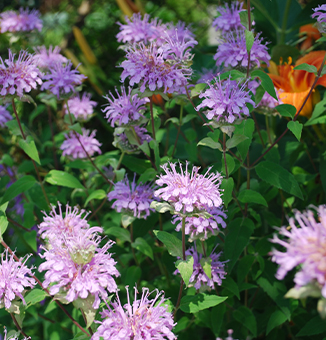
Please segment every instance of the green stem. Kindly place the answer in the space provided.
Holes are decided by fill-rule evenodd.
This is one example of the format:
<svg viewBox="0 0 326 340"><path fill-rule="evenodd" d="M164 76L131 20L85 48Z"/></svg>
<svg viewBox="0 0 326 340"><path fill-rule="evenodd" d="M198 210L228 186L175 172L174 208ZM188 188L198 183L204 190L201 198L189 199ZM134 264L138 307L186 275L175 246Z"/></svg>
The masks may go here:
<svg viewBox="0 0 326 340"><path fill-rule="evenodd" d="M183 261L186 261L185 248L185 217L183 217L182 220L182 249L183 257Z"/></svg>
<svg viewBox="0 0 326 340"><path fill-rule="evenodd" d="M86 327L87 325L87 318L82 308L80 308L81 313L83 317ZM88 330L91 336L94 334L92 329L90 328L92 327L88 327Z"/></svg>
<svg viewBox="0 0 326 340"><path fill-rule="evenodd" d="M154 117L153 108L153 100L151 95L150 100L150 107L151 119L152 131L153 139L156 140L155 131Z"/></svg>
<svg viewBox="0 0 326 340"><path fill-rule="evenodd" d="M227 164L226 157L226 135L227 134L223 133L223 155L224 159L225 169L226 178L228 179L229 175L228 174Z"/></svg>
<svg viewBox="0 0 326 340"><path fill-rule="evenodd" d="M280 38L280 44L285 44L286 29L287 25L288 17L292 0L287 0L285 8L283 17L281 33Z"/></svg>
<svg viewBox="0 0 326 340"><path fill-rule="evenodd" d="M31 338L27 336L25 332L24 334L24 332L18 323L16 319L14 314L12 313L10 313L12 319L17 328L22 335L27 339Z"/></svg>
<svg viewBox="0 0 326 340"><path fill-rule="evenodd" d="M178 139L180 134L182 122L183 114L183 105L181 105L180 110L180 115L178 129L177 135L175 141L174 146L171 157L173 158L175 152Z"/></svg>

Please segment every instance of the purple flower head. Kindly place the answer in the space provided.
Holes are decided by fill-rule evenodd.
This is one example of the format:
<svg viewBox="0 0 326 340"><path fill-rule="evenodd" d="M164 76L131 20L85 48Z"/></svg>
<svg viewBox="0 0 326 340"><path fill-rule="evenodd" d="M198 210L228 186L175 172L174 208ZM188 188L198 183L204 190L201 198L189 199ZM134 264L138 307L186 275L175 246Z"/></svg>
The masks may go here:
<svg viewBox="0 0 326 340"><path fill-rule="evenodd" d="M116 183L113 190L108 194L108 200L110 201L114 199L117 200L112 204L112 208L116 208L117 212L121 212L126 213L137 218L142 218L146 219L150 215L150 211L155 211L149 207L153 199L153 189L150 184L141 184L137 185L135 181L136 174L135 173L133 181L130 185L127 175L123 180Z"/></svg>
<svg viewBox="0 0 326 340"><path fill-rule="evenodd" d="M230 329L227 331L228 335L225 339L226 340L236 340L238 339L234 339L232 335L233 334L233 330L231 329ZM223 340L222 338L218 337L217 336L216 340Z"/></svg>
<svg viewBox="0 0 326 340"><path fill-rule="evenodd" d="M220 226L225 229L226 225L224 219L228 218L222 209L214 207L207 210L208 213L212 215L212 217L206 218L201 216L197 217L195 216L185 217L185 234L189 236L189 242L197 239L204 240L213 235L214 236L218 234L220 230ZM179 222L176 227L175 231L180 231L182 228L182 217L177 215L172 221L173 225L174 223Z"/></svg>
<svg viewBox="0 0 326 340"><path fill-rule="evenodd" d="M258 105L258 108L266 109L270 111L273 109L275 109L276 106L282 103L280 99L277 100L270 95L269 96L268 92L265 92L261 100ZM276 90L276 94L278 94L277 92Z"/></svg>
<svg viewBox="0 0 326 340"><path fill-rule="evenodd" d="M33 58L34 62L38 67L42 69L46 69L53 68L57 63L62 64L67 63L68 59L62 55L60 53L60 47L55 45L54 49L51 45L48 50L45 46L39 46L34 49L36 53L34 54Z"/></svg>
<svg viewBox="0 0 326 340"><path fill-rule="evenodd" d="M128 94L127 94L124 86L121 86L121 96L116 88L115 90L118 98L115 98L111 91L107 96L103 97L108 100L109 104L101 111L106 113L106 117L113 128L115 123L118 125L138 125L139 120L144 117L142 113L146 110L145 104L150 100L147 98L140 98L137 94L131 95L131 87L128 88ZM110 95L112 99L108 96Z"/></svg>
<svg viewBox="0 0 326 340"><path fill-rule="evenodd" d="M143 288L141 299L137 299L137 289L135 286L135 295L134 300L131 304L130 300L128 287L126 287L127 291L127 304L122 306L117 293L117 302L111 302L111 306L99 313L104 320L100 324L100 325L90 340L108 340L112 339L119 340L132 340L137 339L156 340L174 340L177 338L171 331L174 325L172 313L168 312L166 306L164 306L165 300L163 293L156 290L156 295L153 299L149 299L151 294L148 288Z"/></svg>
<svg viewBox="0 0 326 340"><path fill-rule="evenodd" d="M231 33L225 36L226 41L218 46L217 52L214 57L217 66L223 66L223 64L225 68L237 68L241 70L245 70L248 65L248 51L247 53L245 34L243 30L238 30L235 34ZM262 43L262 39L259 38L260 34L257 34L254 39L254 42L250 52L250 68L259 67L261 62L263 62L269 65L269 61L271 58L268 53L266 45Z"/></svg>
<svg viewBox="0 0 326 340"><path fill-rule="evenodd" d="M196 82L197 84L202 83L208 83L212 81L213 81L216 76L217 72L217 70L212 69L202 68L201 72L198 72L199 78Z"/></svg>
<svg viewBox="0 0 326 340"><path fill-rule="evenodd" d="M226 261L223 262L219 261L219 257L221 256L222 252L217 254L212 252L208 258L203 258L202 254L198 253L195 247L190 247L186 252L186 258L193 257L194 261L193 268L193 272L189 280L189 286L194 286L198 290L204 291L208 289L213 288L214 290L214 283L216 283L220 286L227 273L226 273L224 269ZM209 263L211 268L210 271L204 270L203 263ZM180 273L178 269L173 273L175 274Z"/></svg>
<svg viewBox="0 0 326 340"><path fill-rule="evenodd" d="M243 116L249 116L249 110L246 104L256 105L250 96L250 92L246 88L247 83L241 84L231 80L230 78L222 81L219 79L215 78L216 83L212 85L213 84L208 83L209 89L200 94L198 98L205 98L199 106L195 109L199 110L207 107L208 109L205 114L208 119L219 124L232 124L238 119L243 119Z"/></svg>
<svg viewBox="0 0 326 340"><path fill-rule="evenodd" d="M87 158L84 148L89 156L93 156L95 152L101 153L100 147L102 144L95 138L96 130L93 130L90 134L90 131L83 128L82 129L83 134L81 135L78 134L78 139L73 131L70 131L68 135L65 135L66 140L62 144L60 148L63 152L63 156L69 156L75 159ZM81 143L83 146L82 148Z"/></svg>
<svg viewBox="0 0 326 340"><path fill-rule="evenodd" d="M72 208L67 203L66 208L65 215L62 213L61 205L58 201L59 213L56 212L56 207L52 205L52 209L48 216L44 211L45 216L43 222L39 226L39 233L42 239L47 239L51 243L59 242L58 243L60 246L64 239L73 235L81 233L86 231L89 227L86 218L90 212L85 212L85 210L80 210L76 207Z"/></svg>
<svg viewBox="0 0 326 340"><path fill-rule="evenodd" d="M98 104L94 101L90 100L91 96L91 94L84 92L82 98L78 95L77 95L73 97L68 100L68 104L69 112L73 115L74 115L76 119L83 119L85 120L90 117L93 113L93 108ZM63 107L65 114L68 114L67 106L66 102Z"/></svg>
<svg viewBox="0 0 326 340"><path fill-rule="evenodd" d="M37 84L42 84L42 74L36 66L33 61L33 57L26 51L20 51L17 61L15 61L15 54L12 53L9 48L9 58L4 61L0 56L0 95L3 96L12 95L16 95L21 98L24 94L29 92L33 89L37 89Z"/></svg>
<svg viewBox="0 0 326 340"><path fill-rule="evenodd" d="M325 255L326 233L326 206L322 205L317 208L318 219L316 221L313 210L308 210L302 213L296 210L294 218L289 218L289 227L282 226L279 230L279 234L286 238L281 240L276 234L271 241L286 248L284 252L274 249L272 251L272 261L280 265L276 274L277 279L282 280L288 272L297 267L298 270L295 276L294 281L297 289L311 283L315 283L320 286L322 296L326 299L326 260Z"/></svg>
<svg viewBox="0 0 326 340"><path fill-rule="evenodd" d="M326 33L326 4L323 4L313 9L314 13L315 12L312 16L312 18L315 18L315 16L317 20L317 24L318 30L322 33Z"/></svg>
<svg viewBox="0 0 326 340"><path fill-rule="evenodd" d="M170 203L173 207L176 213L186 214L187 213L194 213L208 210L209 208L218 207L222 205L221 193L219 188L222 178L220 174L209 173L210 167L204 175L198 173L199 168L194 166L190 174L188 171L188 161L186 164L186 169L184 173L180 162L179 164L181 173L178 173L176 169L176 164L170 162L161 166L165 173L160 175L158 180L156 180L156 185L162 187L154 192L154 196Z"/></svg>
<svg viewBox="0 0 326 340"><path fill-rule="evenodd" d="M36 281L31 277L33 274L31 270L25 265L30 255L23 258L16 262L13 254L8 255L8 250L6 250L1 254L0 277L0 308L10 308L12 301L18 296L26 305L23 295L22 295L26 287L32 288L36 285Z"/></svg>
<svg viewBox="0 0 326 340"><path fill-rule="evenodd" d="M235 1L230 4L232 5L225 4L225 8L224 6L219 6L217 7L217 11L219 15L218 17L213 20L212 26L217 30L219 30L223 32L221 33L226 33L230 31L241 30L245 27L241 24L240 17L239 13L244 10L243 7L243 3L238 1Z"/></svg>
<svg viewBox="0 0 326 340"><path fill-rule="evenodd" d="M29 31L36 30L41 31L43 26L42 21L40 18L40 12L34 9L30 11L27 9L20 8L19 13L11 10L4 12L0 14L0 29L1 33L10 32L16 32Z"/></svg>
<svg viewBox="0 0 326 340"><path fill-rule="evenodd" d="M44 287L50 287L49 291L52 296L58 294L61 300L69 303L79 298L85 299L92 295L94 298L93 308L98 309L101 296L104 300L108 298L108 292L115 292L117 288L113 276L117 277L121 275L115 267L116 263L107 251L111 247L114 242L110 241L100 249L99 245L101 238L96 233L103 230L97 226L86 230L81 229L73 235L64 237L64 242L60 246L57 242L51 243L49 248L41 247L45 253L39 257L46 259L39 267L39 272L46 271L45 279L43 283Z"/></svg>
<svg viewBox="0 0 326 340"><path fill-rule="evenodd" d="M175 25L171 23L167 25L167 30L166 32L169 36L176 37L179 42L183 41L187 42L191 40L194 42L195 41L194 45L198 44L197 43L194 39L195 35L194 34L189 27L187 27L185 23L181 21L177 21L179 22Z"/></svg>
<svg viewBox="0 0 326 340"><path fill-rule="evenodd" d="M0 105L0 125L2 128L6 127L5 124L8 121L12 120L12 116L6 108L8 107L6 106Z"/></svg>
<svg viewBox="0 0 326 340"><path fill-rule="evenodd" d="M83 80L87 78L76 69L72 70L72 64L69 60L66 65L62 65L61 63L57 63L53 65L54 66L49 68L50 73L45 75L43 78L45 80L42 85L41 90L48 90L58 97L58 99L62 96L71 92L75 92L75 86L80 85Z"/></svg>

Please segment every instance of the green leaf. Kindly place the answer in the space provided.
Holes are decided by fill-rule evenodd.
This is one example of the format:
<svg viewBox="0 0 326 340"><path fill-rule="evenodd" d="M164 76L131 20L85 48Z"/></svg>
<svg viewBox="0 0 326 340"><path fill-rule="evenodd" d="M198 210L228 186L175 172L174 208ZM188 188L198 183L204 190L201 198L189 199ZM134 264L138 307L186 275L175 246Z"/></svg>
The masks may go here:
<svg viewBox="0 0 326 340"><path fill-rule="evenodd" d="M260 70L254 70L251 74L252 77L259 77L261 81L261 84L266 91L275 99L277 100L278 99L276 94L274 85L270 77L264 72Z"/></svg>
<svg viewBox="0 0 326 340"><path fill-rule="evenodd" d="M255 256L251 255L247 255L243 257L242 257L238 263L237 268L237 279L238 283L240 283L244 281L246 276L247 276L255 260Z"/></svg>
<svg viewBox="0 0 326 340"><path fill-rule="evenodd" d="M182 258L183 257L182 250L182 241L175 236L167 232L155 230L153 231L156 236L166 247L170 255Z"/></svg>
<svg viewBox="0 0 326 340"><path fill-rule="evenodd" d="M220 333L221 326L222 326L225 314L226 308L225 304L219 304L219 305L212 308L211 316L211 320L212 330L213 331L215 336L218 337Z"/></svg>
<svg viewBox="0 0 326 340"><path fill-rule="evenodd" d="M151 168L151 165L149 161L140 159L132 156L126 155L125 154L122 160L122 164L131 171L140 174L144 173L148 168Z"/></svg>
<svg viewBox="0 0 326 340"><path fill-rule="evenodd" d="M246 29L245 31L246 47L248 53L250 52L254 42L254 36L253 31L250 30L250 31Z"/></svg>
<svg viewBox="0 0 326 340"><path fill-rule="evenodd" d="M296 181L294 176L280 165L269 161L263 161L258 164L255 168L256 173L260 179L266 182L295 196L303 200L303 196L300 188L297 181Z"/></svg>
<svg viewBox="0 0 326 340"><path fill-rule="evenodd" d="M149 257L153 260L154 260L153 253L153 251L151 247L143 238L139 237L135 240L135 242L131 244L131 246L144 254Z"/></svg>
<svg viewBox="0 0 326 340"><path fill-rule="evenodd" d="M250 237L253 232L255 227L253 222L248 218L244 219L240 218L237 218L230 222L228 226L229 232L226 237L225 242L225 258L230 259L228 263L228 272L231 273L232 269L242 252L249 242Z"/></svg>
<svg viewBox="0 0 326 340"><path fill-rule="evenodd" d="M324 114L326 111L326 95L325 93L323 100L316 104L312 113L312 115L310 119L305 123L305 126L309 126L315 124L321 123L321 119L326 119L325 115ZM322 117L319 116L323 115L322 116Z"/></svg>
<svg viewBox="0 0 326 340"><path fill-rule="evenodd" d="M253 119L247 119L241 122L241 124L235 126L235 134L243 135L247 137L249 137L248 138L237 145L237 148L243 161L246 158L250 145L252 141L253 134L255 127L255 125Z"/></svg>
<svg viewBox="0 0 326 340"><path fill-rule="evenodd" d="M204 90L207 85L206 83L198 83L200 84L196 84L194 88L192 88L191 93L191 98L197 96Z"/></svg>
<svg viewBox="0 0 326 340"><path fill-rule="evenodd" d="M183 312L190 313L197 313L198 311L206 309L217 305L223 302L228 298L226 297L218 296L214 295L210 295L202 293L198 293L200 294L184 296L181 300L180 307L180 308Z"/></svg>
<svg viewBox="0 0 326 340"><path fill-rule="evenodd" d="M279 326L284 323L287 319L287 318L283 312L279 310L275 310L271 315L268 322L266 331L266 335L268 335L274 328Z"/></svg>
<svg viewBox="0 0 326 340"><path fill-rule="evenodd" d="M233 147L237 146L237 145L245 140L250 139L247 136L243 135L234 134L232 138L231 138L226 141L226 148L229 149L233 148Z"/></svg>
<svg viewBox="0 0 326 340"><path fill-rule="evenodd" d="M23 235L23 237L26 242L31 248L34 252L37 252L37 232L34 230L29 231L31 232L25 232Z"/></svg>
<svg viewBox="0 0 326 340"><path fill-rule="evenodd" d="M287 117L291 117L293 119L297 111L296 107L292 105L288 104L281 104L275 107L275 108L282 116Z"/></svg>
<svg viewBox="0 0 326 340"><path fill-rule="evenodd" d="M221 157L222 156L221 160L222 164L222 168L221 170L222 174L226 174L225 164L225 160L226 160L228 173L229 175L232 174L233 171L235 167L235 163L234 159L231 155L227 154L225 154L225 159L224 161L224 156L222 153Z"/></svg>
<svg viewBox="0 0 326 340"><path fill-rule="evenodd" d="M295 67L294 66L294 70L302 70L306 71L310 73L315 73L316 75L318 71L316 67L312 65L310 65L306 63L303 63L299 65Z"/></svg>
<svg viewBox="0 0 326 340"><path fill-rule="evenodd" d="M123 281L125 285L130 285L128 286L132 287L136 284L135 283L139 281L142 275L142 272L140 267L136 266L129 266L127 269L127 270L121 272L122 278L121 276L122 283Z"/></svg>
<svg viewBox="0 0 326 340"><path fill-rule="evenodd" d="M296 335L296 337L306 336L310 336L323 333L326 331L326 322L318 316L316 316L307 322Z"/></svg>
<svg viewBox="0 0 326 340"><path fill-rule="evenodd" d="M232 193L234 186L234 181L232 177L231 177L227 179L225 178L223 179L221 184L220 187L223 191L223 202L225 207L226 207L227 209L228 205L232 199Z"/></svg>
<svg viewBox="0 0 326 340"><path fill-rule="evenodd" d="M133 216L127 215L128 214L123 214L121 218L121 223L124 228L126 228L136 220L137 219Z"/></svg>
<svg viewBox="0 0 326 340"><path fill-rule="evenodd" d="M106 234L115 236L116 238L121 240L123 242L127 242L131 243L130 232L126 229L121 228L117 227L110 227L109 229L105 230L105 232Z"/></svg>
<svg viewBox="0 0 326 340"><path fill-rule="evenodd" d="M26 140L22 139L19 140L19 145L30 158L39 164L41 164L40 161L38 152L33 139L31 136L27 136Z"/></svg>
<svg viewBox="0 0 326 340"><path fill-rule="evenodd" d="M249 28L248 19L248 14L246 10L242 11L239 13L240 19L241 24L247 29Z"/></svg>
<svg viewBox="0 0 326 340"><path fill-rule="evenodd" d="M259 193L253 190L249 189L244 189L246 190L241 191L238 196L238 200L243 203L254 203L263 205L267 207L268 207L268 205L264 197Z"/></svg>
<svg viewBox="0 0 326 340"><path fill-rule="evenodd" d="M1 159L1 163L6 164L4 165L10 166L10 167L14 165L14 164L13 160L11 156L7 154L4 154Z"/></svg>
<svg viewBox="0 0 326 340"><path fill-rule="evenodd" d="M222 286L228 290L232 293L239 299L240 299L239 289L237 283L228 275L222 282Z"/></svg>
<svg viewBox="0 0 326 340"><path fill-rule="evenodd" d="M84 187L74 176L63 171L56 170L52 170L45 176L45 181L53 185L55 185L67 187L76 189L77 188L81 189L85 189Z"/></svg>
<svg viewBox="0 0 326 340"><path fill-rule="evenodd" d="M74 131L81 135L83 134L82 131L81 127L79 123L75 123L77 124L74 124L70 126L69 125L69 129Z"/></svg>
<svg viewBox="0 0 326 340"><path fill-rule="evenodd" d="M215 142L211 137L206 137L204 138L198 142L197 146L201 145L206 146L213 149L217 149L221 151L223 150L221 144L219 142Z"/></svg>
<svg viewBox="0 0 326 340"><path fill-rule="evenodd" d="M142 174L141 175L137 182L140 183L145 183L149 181L153 181L155 178L157 173L153 168L149 168L151 169L148 169Z"/></svg>
<svg viewBox="0 0 326 340"><path fill-rule="evenodd" d="M178 269L185 284L188 288L190 278L193 273L193 269L194 259L191 255L186 261L180 260L176 261L175 265L177 269Z"/></svg>
<svg viewBox="0 0 326 340"><path fill-rule="evenodd" d="M298 140L300 142L302 130L303 128L303 124L302 124L297 121L289 121L287 125L288 129L293 133Z"/></svg>
<svg viewBox="0 0 326 340"><path fill-rule="evenodd" d="M86 319L86 328L89 328L92 324L95 318L96 314L96 310L93 306L95 299L94 295L88 294L87 298L81 298L79 297L75 300L73 302L74 307L75 307L82 310L84 315Z"/></svg>
<svg viewBox="0 0 326 340"><path fill-rule="evenodd" d="M252 311L248 308L244 306L242 306L232 313L234 314L233 315L234 319L244 326L252 333L253 337L257 337L257 323L254 315Z"/></svg>
<svg viewBox="0 0 326 340"><path fill-rule="evenodd" d="M87 205L91 200L96 199L100 200L105 198L106 196L106 194L104 190L100 189L93 191L88 197L85 203L85 206L87 206Z"/></svg>
<svg viewBox="0 0 326 340"><path fill-rule="evenodd" d="M202 258L200 261L200 263L205 273L210 280L212 278L211 271L211 266L212 260L209 256L208 258Z"/></svg>
<svg viewBox="0 0 326 340"><path fill-rule="evenodd" d="M2 240L2 239L1 235L2 236L6 230L9 223L6 216L2 215L0 217L0 240Z"/></svg>
<svg viewBox="0 0 326 340"><path fill-rule="evenodd" d="M316 298L321 297L321 292L320 287L317 286L317 284L311 283L302 287L296 288L292 288L286 293L285 298L302 299L304 299L310 296Z"/></svg>
<svg viewBox="0 0 326 340"><path fill-rule="evenodd" d="M166 202L162 202L152 201L150 205L151 208L156 210L156 211L160 213L164 213L168 211L173 212L173 209L170 204Z"/></svg>
<svg viewBox="0 0 326 340"><path fill-rule="evenodd" d="M21 136L21 132L18 124L16 119L15 121L13 118L13 120L7 121L5 124L8 128L11 133L16 136ZM24 133L26 132L25 129L25 127L22 123L22 128Z"/></svg>
<svg viewBox="0 0 326 340"><path fill-rule="evenodd" d="M24 298L26 303L26 309L29 307L38 303L45 299L48 295L46 292L40 289L36 288L34 288L34 289L27 293Z"/></svg>
<svg viewBox="0 0 326 340"><path fill-rule="evenodd" d="M2 204L6 202L11 200L16 197L20 194L25 192L33 186L36 182L35 178L33 176L27 175L25 176L20 178L15 182L8 188L7 189L2 199Z"/></svg>

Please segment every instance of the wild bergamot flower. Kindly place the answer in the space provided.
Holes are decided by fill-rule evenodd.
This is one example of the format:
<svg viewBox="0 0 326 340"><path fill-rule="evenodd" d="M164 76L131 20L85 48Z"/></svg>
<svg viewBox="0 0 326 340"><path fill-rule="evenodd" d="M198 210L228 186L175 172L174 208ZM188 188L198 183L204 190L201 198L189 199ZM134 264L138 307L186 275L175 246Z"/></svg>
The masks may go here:
<svg viewBox="0 0 326 340"><path fill-rule="evenodd" d="M240 17L239 13L243 10L243 3L242 3L238 1L235 1L230 4L232 5L225 4L225 8L224 6L218 6L217 9L218 16L214 20L212 24L212 25L216 30L220 30L221 32L226 33L230 31L241 29L244 29L244 26L241 24Z"/></svg>
<svg viewBox="0 0 326 340"><path fill-rule="evenodd" d="M90 116L93 114L94 108L97 104L96 102L91 100L91 94L84 92L81 98L77 93L77 95L71 98L63 106L65 114L68 114L67 104L68 104L69 112L77 119L81 119L86 120Z"/></svg>
<svg viewBox="0 0 326 340"><path fill-rule="evenodd" d="M27 9L20 8L19 13L11 10L0 13L0 29L1 33L10 32L17 32L37 30L41 32L43 24L40 18L40 12L34 9L30 11Z"/></svg>

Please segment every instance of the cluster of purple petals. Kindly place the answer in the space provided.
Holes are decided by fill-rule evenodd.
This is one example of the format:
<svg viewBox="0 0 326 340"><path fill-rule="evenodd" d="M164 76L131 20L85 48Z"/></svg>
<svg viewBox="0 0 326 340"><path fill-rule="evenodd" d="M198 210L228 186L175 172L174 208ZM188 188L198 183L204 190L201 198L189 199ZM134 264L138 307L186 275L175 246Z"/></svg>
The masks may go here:
<svg viewBox="0 0 326 340"><path fill-rule="evenodd" d="M87 154L92 157L96 152L101 154L100 146L103 145L95 138L96 130L90 131L82 127L82 136L72 131L70 131L68 135L65 135L65 140L62 144L60 148L63 152L63 156L69 156L75 159L87 158ZM85 153L85 149L87 153Z"/></svg>
<svg viewBox="0 0 326 340"><path fill-rule="evenodd" d="M152 138L148 133L148 132L145 128L137 126L133 126L128 130L131 131L135 136L136 141L137 139L138 145L134 144L131 144L125 132L125 128L121 133L119 128L115 130L114 135L115 139L113 143L113 145L125 152L129 152L131 153L136 151L139 149L139 145L141 145L145 142L149 142L153 139Z"/></svg>
<svg viewBox="0 0 326 340"><path fill-rule="evenodd" d="M0 308L4 307L8 309L11 305L13 300L17 297L21 298L24 304L26 303L22 294L27 287L33 288L36 284L36 281L31 277L33 274L31 270L25 265L27 261L30 256L20 259L19 262L14 260L14 254L8 254L8 250L6 250L1 254L0 275Z"/></svg>
<svg viewBox="0 0 326 340"><path fill-rule="evenodd" d="M265 92L260 102L259 101L258 107L264 108L273 109L282 102L279 101L281 100L277 100L270 95L269 96L268 92ZM277 91L276 92L277 94Z"/></svg>
<svg viewBox="0 0 326 340"><path fill-rule="evenodd" d="M48 90L58 97L58 99L62 96L71 92L75 92L75 87L81 84L84 79L86 79L85 75L80 74L77 69L72 69L72 64L70 61L65 65L58 63L49 68L49 73L43 76L44 81L42 85L41 90Z"/></svg>
<svg viewBox="0 0 326 340"><path fill-rule="evenodd" d="M65 114L68 114L67 106L68 103L69 112L77 119L81 119L85 120L90 117L93 113L94 108L97 104L96 102L91 100L91 95L88 93L84 92L81 98L78 94L67 101L67 104L65 103L63 107Z"/></svg>
<svg viewBox="0 0 326 340"><path fill-rule="evenodd" d="M7 109L7 106L0 105L0 125L1 127L5 127L5 123L11 120L12 120L12 116Z"/></svg>
<svg viewBox="0 0 326 340"><path fill-rule="evenodd" d="M9 48L9 58L4 61L0 56L0 96L12 95L16 95L22 97L26 93L30 92L32 89L36 89L38 84L41 85L42 83L42 74L35 64L32 56L26 51L20 51L19 55L17 60L15 62L15 54L12 53Z"/></svg>
<svg viewBox="0 0 326 340"><path fill-rule="evenodd" d="M235 1L230 4L232 5L225 4L225 8L224 6L219 6L217 7L218 17L214 19L212 25L216 30L220 30L223 33L240 29L244 29L244 26L241 24L240 17L239 13L244 10L243 7L243 3L238 1Z"/></svg>
<svg viewBox="0 0 326 340"><path fill-rule="evenodd" d="M106 113L106 117L113 128L115 123L120 126L127 125L129 124L134 125L140 118L144 118L143 113L146 109L145 104L150 100L147 98L140 98L137 94L131 95L131 87L128 88L128 95L124 86L121 86L121 96L116 88L117 99L110 91L109 95L105 96L109 103L102 111Z"/></svg>
<svg viewBox="0 0 326 340"><path fill-rule="evenodd" d="M271 242L278 244L285 248L285 252L274 249L272 251L272 261L276 262L280 266L277 271L276 278L282 280L288 272L297 267L298 271L295 275L294 281L298 289L310 283L318 283L321 289L321 293L326 299L326 260L325 256L326 234L326 206L322 205L317 208L318 218L315 218L315 212L312 210L308 210L302 213L298 211L295 212L294 218L290 218L289 222L290 228L284 226L279 229L279 234L285 237L281 239L278 235L274 235Z"/></svg>
<svg viewBox="0 0 326 340"><path fill-rule="evenodd" d="M113 190L108 194L108 201L114 200L116 201L112 204L112 208L116 208L117 212L122 212L133 216L137 218L142 218L146 219L150 215L150 211L154 211L150 207L150 205L153 200L153 189L151 184L144 184L140 183L139 185L136 184L135 179L136 175L134 175L133 181L130 185L127 175L123 180L116 183Z"/></svg>
<svg viewBox="0 0 326 340"><path fill-rule="evenodd" d="M198 84L202 83L206 83L210 82L216 77L217 71L213 69L210 69L202 68L201 72L198 73L199 77L199 78L196 83Z"/></svg>
<svg viewBox="0 0 326 340"><path fill-rule="evenodd" d="M156 295L153 299L149 298L151 294L148 288L143 288L141 299L137 299L137 289L135 288L135 295L134 300L131 304L130 300L128 286L127 289L127 303L123 307L117 293L117 301L111 302L111 306L101 312L100 313L103 320L91 339L94 340L107 340L111 339L120 340L149 339L166 340L174 340L177 338L171 331L175 325L172 314L168 312L164 304L165 300L163 293L156 290Z"/></svg>
<svg viewBox="0 0 326 340"><path fill-rule="evenodd" d="M206 115L209 120L212 120L222 124L227 123L232 124L235 120L244 118L242 116L249 116L249 110L246 104L256 105L250 96L250 92L247 88L247 83L241 84L234 81L229 78L222 81L219 79L215 78L215 84L208 83L209 88L198 96L201 98L205 98L199 106L195 109L199 110L203 108L208 108Z"/></svg>
<svg viewBox="0 0 326 340"><path fill-rule="evenodd" d="M186 217L185 220L185 234L189 236L190 241L197 239L204 240L213 235L217 235L220 230L220 226L225 229L227 223L223 220L227 218L226 214L219 208L214 207L206 211L213 216L212 217L206 218L200 216L198 217L194 216ZM177 215L172 221L173 225L174 223L179 222L176 227L175 231L180 231L182 228L182 217Z"/></svg>
<svg viewBox="0 0 326 340"><path fill-rule="evenodd" d="M40 18L40 12L36 10L31 10L20 8L19 13L11 10L6 12L0 13L0 29L1 33L10 32L17 32L37 30L41 31L43 26L42 20Z"/></svg>
<svg viewBox="0 0 326 340"><path fill-rule="evenodd" d="M322 31L319 26L318 29L323 33L325 33L325 26L323 29L323 27L326 23L326 4L323 4L313 9L314 13L315 12L312 16L312 18L316 18L318 23L319 23L322 29Z"/></svg>
<svg viewBox="0 0 326 340"><path fill-rule="evenodd" d="M59 46L55 46L54 49L51 45L48 49L44 46L39 46L34 49L36 53L34 54L33 58L34 62L38 67L42 69L46 69L53 68L57 63L62 64L67 63L68 59L61 54L60 55L60 50L61 50Z"/></svg>
<svg viewBox="0 0 326 340"><path fill-rule="evenodd" d="M63 218L60 204L59 206L60 214L56 214L55 208L52 209L50 216L46 215L43 223L39 226L40 232L42 238L47 238L48 242L47 247L41 246L44 251L40 256L46 260L39 267L40 272L45 271L45 279L43 283L44 287L49 287L50 294L63 298L68 303L80 298L85 299L90 296L94 297L93 308L98 309L100 302L100 298L107 299L109 293L116 292L117 286L113 278L121 275L115 267L116 263L108 252L108 249L112 246L113 242L109 241L102 247L100 247L101 238L97 233L102 232L102 228L98 227L94 227L90 228L83 215L84 211L79 212L76 206L73 210L68 205L66 208L67 215Z"/></svg>
<svg viewBox="0 0 326 340"><path fill-rule="evenodd" d="M248 54L246 46L245 31L243 30L239 30L234 33L230 33L225 36L226 41L222 43L218 46L217 52L214 56L217 66L221 66L234 68L238 68L242 69L247 68L248 64ZM266 44L262 44L262 39L259 38L260 34L257 34L254 39L254 42L251 49L250 54L250 69L256 66L259 67L261 62L263 62L269 65L269 61L271 58L268 53Z"/></svg>
<svg viewBox="0 0 326 340"><path fill-rule="evenodd" d="M236 340L238 339L234 339L232 335L233 334L233 330L231 329L230 329L227 331L228 335L225 339L226 340ZM218 337L217 336L216 340L223 340L222 338Z"/></svg>
<svg viewBox="0 0 326 340"><path fill-rule="evenodd" d="M191 173L188 172L188 163L187 161L185 173L183 170L181 163L179 163L181 173L177 172L175 163L167 163L161 166L165 173L166 174L160 174L159 179L156 180L156 184L161 187L154 192L154 196L170 203L174 208L176 213L190 213L207 210L214 207L218 207L222 205L221 193L219 188L222 178L219 173L209 173L210 167L204 175L198 173L199 168L194 166L191 171Z"/></svg>

